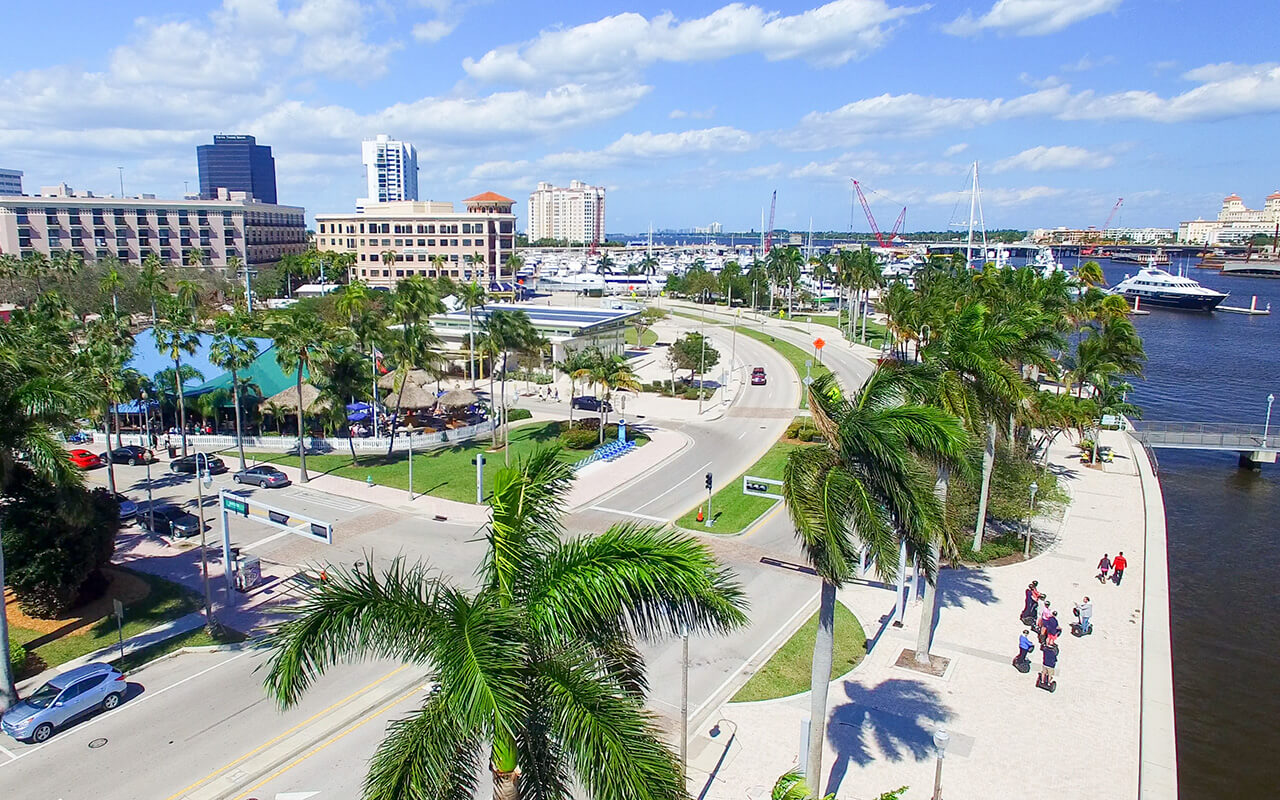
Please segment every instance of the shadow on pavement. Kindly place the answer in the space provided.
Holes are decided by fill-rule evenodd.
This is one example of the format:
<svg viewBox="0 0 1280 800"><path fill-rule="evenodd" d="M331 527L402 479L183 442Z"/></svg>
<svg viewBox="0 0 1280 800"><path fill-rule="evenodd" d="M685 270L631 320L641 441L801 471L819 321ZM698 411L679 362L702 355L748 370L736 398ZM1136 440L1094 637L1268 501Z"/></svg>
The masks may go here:
<svg viewBox="0 0 1280 800"><path fill-rule="evenodd" d="M990 586L991 580L989 573L985 569L961 567L941 570L939 574L938 591L940 608L960 608L972 601L986 605L995 602L996 598Z"/></svg>
<svg viewBox="0 0 1280 800"><path fill-rule="evenodd" d="M901 761L909 758L919 762L933 756L932 734L936 726L950 718L951 712L942 702L939 694L923 682L902 678L890 678L873 687L866 687L854 681L845 681L843 685L847 701L840 704L831 716L827 732L829 742L836 755L829 772L827 791L837 793L851 763L863 767L875 760Z"/></svg>

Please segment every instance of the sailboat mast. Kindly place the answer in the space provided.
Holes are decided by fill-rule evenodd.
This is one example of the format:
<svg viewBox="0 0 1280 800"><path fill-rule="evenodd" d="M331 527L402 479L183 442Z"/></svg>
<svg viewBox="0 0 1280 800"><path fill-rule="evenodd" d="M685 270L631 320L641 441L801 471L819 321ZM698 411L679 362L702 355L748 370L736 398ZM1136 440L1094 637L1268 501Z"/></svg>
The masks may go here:
<svg viewBox="0 0 1280 800"><path fill-rule="evenodd" d="M975 209L977 198L977 162L975 161L972 167L973 172L972 177L970 210L968 224L966 248L966 267L972 266L972 251L975 216Z"/></svg>

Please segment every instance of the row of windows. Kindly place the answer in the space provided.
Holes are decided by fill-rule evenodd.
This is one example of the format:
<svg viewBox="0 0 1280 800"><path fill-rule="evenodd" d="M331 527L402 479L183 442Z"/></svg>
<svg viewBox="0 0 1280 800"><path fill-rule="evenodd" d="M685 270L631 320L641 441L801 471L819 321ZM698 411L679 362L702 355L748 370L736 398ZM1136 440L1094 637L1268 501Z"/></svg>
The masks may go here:
<svg viewBox="0 0 1280 800"><path fill-rule="evenodd" d="M463 277L484 276L482 271L463 270L457 269L448 270L424 269L394 269L396 278L410 277L416 275L433 278L440 274L447 275L454 278ZM387 269L380 270L376 269L368 270L362 268L359 272L361 278L391 277L391 270Z"/></svg>
<svg viewBox="0 0 1280 800"><path fill-rule="evenodd" d="M473 223L449 224L370 223L346 224L339 223L319 222L317 232L323 234L356 233L358 228L358 233L383 234L393 233L398 234L486 234L486 223L482 222ZM508 220L499 222L499 229L504 233L511 233L514 228L514 223Z"/></svg>
<svg viewBox="0 0 1280 800"><path fill-rule="evenodd" d="M180 221L186 222L192 214L203 222L220 214L226 223L238 216L246 216L250 224L258 224L272 226L296 226L305 227L304 215L291 213L232 210L199 210L143 208L139 209L116 209L109 210L118 224L128 216L134 217L153 216L163 221L170 215L176 215ZM108 209L37 207L14 207L13 212L23 219L29 214L43 214L47 220L54 220L60 217L73 217L91 215L97 221L102 221L107 213Z"/></svg>
<svg viewBox="0 0 1280 800"><path fill-rule="evenodd" d="M474 260L470 254L465 255L460 259L458 254L454 254L448 255L442 254L448 261L457 262L460 260L470 263ZM362 253L360 255L360 261L380 262L382 260L380 255L373 255ZM414 261L415 254L406 254L396 253L396 261ZM417 254L415 259L420 262L428 262L432 257L425 254Z"/></svg>

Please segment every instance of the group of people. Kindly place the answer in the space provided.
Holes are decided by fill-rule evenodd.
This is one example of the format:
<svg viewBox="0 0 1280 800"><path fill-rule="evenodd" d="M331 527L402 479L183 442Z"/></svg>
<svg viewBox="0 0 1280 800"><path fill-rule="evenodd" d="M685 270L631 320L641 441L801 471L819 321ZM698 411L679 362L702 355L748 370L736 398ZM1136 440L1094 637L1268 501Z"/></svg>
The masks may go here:
<svg viewBox="0 0 1280 800"><path fill-rule="evenodd" d="M1124 555L1123 551L1119 551L1115 559L1110 559L1108 554L1104 554L1098 564L1099 573L1096 577L1099 582L1103 584L1109 579L1117 585L1121 584L1124 572L1127 567L1127 560Z"/></svg>
<svg viewBox="0 0 1280 800"><path fill-rule="evenodd" d="M1054 608L1046 593L1040 590L1037 580L1032 580L1025 591L1025 603L1019 620L1026 626L1019 637L1019 653L1013 660L1013 666L1024 672L1029 671L1031 664L1029 656L1036 646L1032 639L1033 633L1038 641L1042 656L1042 668L1037 677L1036 686L1052 693L1056 688L1055 676L1059 654L1058 639L1063 631L1058 616L1058 610ZM1075 636L1084 636L1093 633L1092 620L1093 611L1090 597L1084 596L1082 600L1074 604L1073 613L1077 619L1070 627Z"/></svg>

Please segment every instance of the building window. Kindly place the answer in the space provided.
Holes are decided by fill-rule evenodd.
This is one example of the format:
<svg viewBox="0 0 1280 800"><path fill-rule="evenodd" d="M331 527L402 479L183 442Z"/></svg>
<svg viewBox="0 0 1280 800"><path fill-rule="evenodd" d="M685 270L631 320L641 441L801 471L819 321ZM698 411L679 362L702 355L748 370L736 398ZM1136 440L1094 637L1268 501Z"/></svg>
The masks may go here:
<svg viewBox="0 0 1280 800"><path fill-rule="evenodd" d="M416 244L420 247L425 246L425 239L418 239Z"/></svg>

